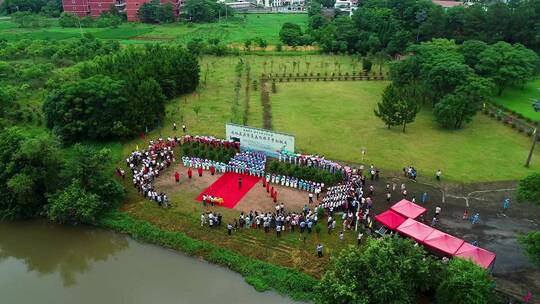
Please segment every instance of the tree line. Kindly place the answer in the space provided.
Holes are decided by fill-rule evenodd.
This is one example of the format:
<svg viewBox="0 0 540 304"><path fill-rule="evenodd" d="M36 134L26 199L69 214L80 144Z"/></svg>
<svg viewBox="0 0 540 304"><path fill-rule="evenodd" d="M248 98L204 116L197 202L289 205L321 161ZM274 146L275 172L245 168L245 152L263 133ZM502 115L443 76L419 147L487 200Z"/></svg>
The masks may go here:
<svg viewBox="0 0 540 304"><path fill-rule="evenodd" d="M309 9L309 29L306 37L296 36L295 43L314 41L326 52L342 52L346 53L375 54L380 53L391 56L404 53L410 45L436 38L454 39L458 44L470 40L477 40L492 44L502 40L512 44L519 43L536 51L540 51L540 38L536 33L536 29L540 23L540 0L520 0L508 2L477 2L469 6L458 6L446 9L428 0L368 0L361 2L351 18L339 15L327 17L320 2L313 1Z"/></svg>
<svg viewBox="0 0 540 304"><path fill-rule="evenodd" d="M535 78L540 70L540 59L536 53L520 44L513 45L501 41L491 45L475 40L469 40L458 46L454 40L440 39L435 39L431 41L411 46L407 49L408 56L389 65L392 82L383 92L382 100L375 111L375 115L381 118L388 127L402 125L404 131L406 124L412 122L421 105L427 105L432 107L435 119L442 128L457 129L462 128L464 124L470 122L476 113L480 110L491 95L496 94L500 95L509 86L522 86L528 81Z"/></svg>
<svg viewBox="0 0 540 304"><path fill-rule="evenodd" d="M0 5L0 14L11 14L19 12L26 12L38 14L41 14L48 17L59 17L62 11L63 11L62 0L4 0Z"/></svg>
<svg viewBox="0 0 540 304"><path fill-rule="evenodd" d="M57 73L49 83L47 96L43 108L45 114L47 126L64 141L75 142L82 140L103 140L117 138L130 137L159 125L164 115L165 100L194 91L199 82L199 66L197 58L187 52L185 48L178 46L147 45L143 48L130 47L111 55L101 56L89 61L81 63L70 70Z"/></svg>

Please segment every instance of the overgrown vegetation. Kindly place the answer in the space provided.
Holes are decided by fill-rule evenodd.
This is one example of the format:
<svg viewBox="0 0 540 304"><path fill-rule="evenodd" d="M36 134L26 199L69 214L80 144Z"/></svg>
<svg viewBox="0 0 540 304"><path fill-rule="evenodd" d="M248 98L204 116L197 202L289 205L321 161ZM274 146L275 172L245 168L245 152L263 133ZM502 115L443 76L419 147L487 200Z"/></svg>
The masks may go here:
<svg viewBox="0 0 540 304"><path fill-rule="evenodd" d="M121 185L111 177L109 170L111 161L110 151L106 149L98 150L80 145L74 147L69 158L63 157L59 140L46 133L30 136L18 128L3 129L0 135L0 219L10 219L46 216L52 221L93 223L102 213L116 206L122 200L124 191Z"/></svg>
<svg viewBox="0 0 540 304"><path fill-rule="evenodd" d="M109 13L102 13L98 18L94 18L90 16L84 17L79 17L71 13L63 12L58 21L59 25L64 28L86 28L95 27L99 28L112 27L116 27L120 25L126 18L125 14L121 14L117 11L115 6L113 5Z"/></svg>
<svg viewBox="0 0 540 304"><path fill-rule="evenodd" d="M174 22L176 18L174 14L174 8L172 4L168 2L162 5L159 0L151 0L153 1L143 3L137 12L137 15L140 21L146 23L169 23Z"/></svg>
<svg viewBox="0 0 540 304"><path fill-rule="evenodd" d="M458 258L453 258L448 265L441 277L441 281L436 291L436 300L438 304L459 304L463 303L478 304L487 304L495 302L494 285L492 280L488 273L483 269L469 261Z"/></svg>
<svg viewBox="0 0 540 304"><path fill-rule="evenodd" d="M533 231L521 236L518 240L523 249L530 260L536 265L540 266L540 231Z"/></svg>
<svg viewBox="0 0 540 304"><path fill-rule="evenodd" d="M182 9L182 17L186 20L190 22L198 23L207 22L213 22L222 18L230 17L234 15L234 10L227 7L225 3L208 0L187 0L184 5Z"/></svg>
<svg viewBox="0 0 540 304"><path fill-rule="evenodd" d="M426 255L425 250L421 247L415 246L411 240L399 237L400 236L386 236L379 240L368 238L366 244L362 248L352 247L342 251L338 257L334 260L330 270L325 274L316 289L316 303L361 303L370 304L403 303L416 303L416 298L419 292L435 288L439 282L441 277L442 265Z"/></svg>

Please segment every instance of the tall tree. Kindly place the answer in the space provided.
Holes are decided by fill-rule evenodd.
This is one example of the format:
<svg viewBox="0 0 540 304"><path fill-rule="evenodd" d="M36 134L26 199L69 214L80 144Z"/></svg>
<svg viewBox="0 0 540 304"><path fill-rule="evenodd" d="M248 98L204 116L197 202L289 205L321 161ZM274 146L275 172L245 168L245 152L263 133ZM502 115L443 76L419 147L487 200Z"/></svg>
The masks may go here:
<svg viewBox="0 0 540 304"><path fill-rule="evenodd" d="M482 76L489 78L496 84L498 95L501 95L505 88L511 85L522 85L527 81L533 78L538 72L539 60L538 56L531 50L525 48L521 45L514 45L504 42L497 42L485 50L480 54L480 58L476 68Z"/></svg>
<svg viewBox="0 0 540 304"><path fill-rule="evenodd" d="M414 122L416 116L420 109L418 104L414 97L414 88L410 86L399 88L391 84L387 87L383 93L382 101L377 104L377 108L374 112L376 116L380 118L389 128L392 126L402 126L403 133L405 132L407 124Z"/></svg>
<svg viewBox="0 0 540 304"><path fill-rule="evenodd" d="M40 215L46 202L46 197L49 193L53 193L59 186L58 173L61 167L58 140L46 134L29 136L17 128L9 128L0 132L0 218L34 217Z"/></svg>
<svg viewBox="0 0 540 304"><path fill-rule="evenodd" d="M434 114L437 121L441 126L448 128L453 128L457 129L461 128L464 122L470 122L474 116L482 107L490 95L492 90L492 86L491 82L483 78L476 76L471 76L466 79L466 83L456 88L454 92L443 97L434 107Z"/></svg>
<svg viewBox="0 0 540 304"><path fill-rule="evenodd" d="M225 17L234 15L234 10L227 7L227 5L223 3L210 0L187 0L184 5L182 9L183 18L191 22L199 23L206 22L212 22Z"/></svg>
<svg viewBox="0 0 540 304"><path fill-rule="evenodd" d="M302 43L302 36L303 34L300 26L297 24L289 22L285 22L282 26L279 33L280 40L284 43L288 45L293 46L301 45Z"/></svg>
<svg viewBox="0 0 540 304"><path fill-rule="evenodd" d="M463 303L478 304L486 304L493 303L494 299L494 292L493 283L487 272L483 269L469 261L458 258L454 258L450 262L443 276L441 283L437 289L436 294L437 303L444 304L459 304Z"/></svg>

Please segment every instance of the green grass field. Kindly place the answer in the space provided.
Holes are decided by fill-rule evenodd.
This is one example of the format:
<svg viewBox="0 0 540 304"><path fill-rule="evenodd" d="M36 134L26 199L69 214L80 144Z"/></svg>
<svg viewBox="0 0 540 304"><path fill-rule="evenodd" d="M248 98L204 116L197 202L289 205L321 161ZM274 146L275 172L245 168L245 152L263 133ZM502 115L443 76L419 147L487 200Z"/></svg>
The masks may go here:
<svg viewBox="0 0 540 304"><path fill-rule="evenodd" d="M91 33L98 38L104 39L117 40L125 44L156 42L167 42L174 41L185 43L194 38L201 38L205 39L218 38L222 41L229 44L242 44L246 40L261 37L267 40L269 44L275 44L279 42L279 31L283 23L290 22L300 24L303 28L307 27L308 18L306 14L249 14L244 18L241 14L215 23L189 25L179 23L160 25L155 25L136 23L125 23L116 28L82 28L83 32ZM0 20L0 37L8 40L27 39L36 39L59 40L80 37L82 31L78 28L62 28L58 26L56 20L52 22L53 26L46 28L31 29L23 28L18 28L16 24L8 20Z"/></svg>
<svg viewBox="0 0 540 304"><path fill-rule="evenodd" d="M477 115L473 122L461 130L451 131L442 129L437 126L429 109L423 109L419 114L416 121L408 126L407 133L403 134L399 128L388 130L383 123L374 116L373 111L386 82L350 82L277 83L278 93L271 95L274 130L295 134L297 149L304 152L322 154L329 158L356 163L361 162L361 148L367 148L365 163L373 163L387 170L400 171L404 166L413 165L419 170L420 177L432 178L435 170L440 168L447 179L456 182L490 181L519 179L532 172L540 171L540 149L535 153L531 169L523 168L530 144L530 138L482 114ZM169 103L167 107L167 116L162 128L151 133L148 137L171 134L172 122L186 123L190 134L205 134L224 137L224 124L231 119L231 103L234 97L234 68L240 58L251 65L252 80L256 78L266 69L269 73L272 60L274 72L293 69L293 61L300 62L300 71L314 72L326 70L330 73L339 69L343 72L357 71L361 66L353 56L280 56L208 57L203 58L201 65L201 87L199 93L181 97ZM262 128L262 109L259 90L250 89L248 125ZM137 138L124 146L125 154L143 142ZM240 105L243 109L245 78L242 82ZM196 104L202 108L197 118L193 110Z"/></svg>
<svg viewBox="0 0 540 304"><path fill-rule="evenodd" d="M536 121L540 121L540 112L535 112L531 105L533 101L537 99L540 100L540 78L537 79L526 84L523 89L515 88L509 88L505 90L501 96L497 96L493 98L495 102L521 114L526 117Z"/></svg>
<svg viewBox="0 0 540 304"><path fill-rule="evenodd" d="M278 86L278 93L271 97L275 129L296 135L297 150L320 153L330 158L360 163L362 147L367 149L365 163L373 163L384 168L395 170L411 165L417 168L421 177L426 176L433 178L435 170L440 168L446 177L455 181L468 182L518 179L533 171L540 171L540 150L535 155L535 160L532 168L527 169L523 167L530 145L529 138L502 124L482 114L478 114L471 123L461 130L444 130L438 127L429 108L424 108L418 115L416 121L408 126L405 134L401 132L401 128L388 129L373 113L386 82L330 82L326 83L287 83Z"/></svg>

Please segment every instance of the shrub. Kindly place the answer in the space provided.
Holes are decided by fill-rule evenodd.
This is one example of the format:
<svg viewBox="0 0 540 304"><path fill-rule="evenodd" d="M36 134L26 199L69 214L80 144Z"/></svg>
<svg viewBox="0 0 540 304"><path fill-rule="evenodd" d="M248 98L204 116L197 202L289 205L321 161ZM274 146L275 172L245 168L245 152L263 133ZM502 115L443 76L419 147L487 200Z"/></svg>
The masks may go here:
<svg viewBox="0 0 540 304"><path fill-rule="evenodd" d="M540 173L534 173L529 175L520 181L518 189L517 194L518 201L523 202L527 201L535 204L540 205Z"/></svg>

